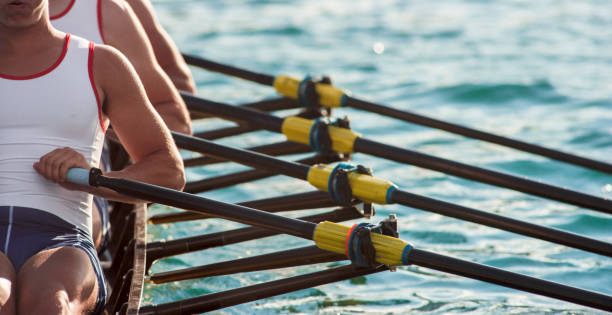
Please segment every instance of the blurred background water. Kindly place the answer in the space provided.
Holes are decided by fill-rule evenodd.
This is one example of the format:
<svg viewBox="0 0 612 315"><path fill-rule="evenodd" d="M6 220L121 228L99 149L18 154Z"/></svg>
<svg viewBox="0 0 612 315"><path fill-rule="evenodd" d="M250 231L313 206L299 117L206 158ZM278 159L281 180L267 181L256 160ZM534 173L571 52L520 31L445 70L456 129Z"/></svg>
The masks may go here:
<svg viewBox="0 0 612 315"><path fill-rule="evenodd" d="M352 91L353 95L399 108L611 162L612 158L612 1L489 1L469 0L419 1L381 0L377 1L319 0L274 1L246 0L205 1L153 0L158 16L182 51L269 74L288 74L301 77L307 74L329 74L337 86ZM548 313L589 314L598 312L584 307L413 266L350 281L345 281L224 309L216 314L381 314L424 313L515 314ZM399 215L400 237L423 249L612 295L612 263L611 259L398 205L377 206L377 222L392 212ZM602 197L612 198L612 176L542 158L356 110L344 109L335 111L336 116L349 115L355 130L375 140L487 168L525 176ZM392 180L398 186L415 193L612 242L612 217L592 211L359 154L353 160L373 168L376 176ZM145 303L160 303L325 269L327 264L211 278L146 287ZM303 246L310 243L283 235L161 260L153 266L152 272L183 268ZM273 89L193 68L200 96L237 105L275 96ZM276 177L203 194L214 199L236 202L313 190L309 185L286 177ZM241 225L219 219L149 227L150 240L170 239L230 229ZM220 141L243 147L283 140L282 136L264 131ZM223 163L213 167L188 170L188 180L196 180L244 168ZM214 129L228 124L216 119L196 124L196 130ZM170 209L155 207L150 214L163 213Z"/></svg>

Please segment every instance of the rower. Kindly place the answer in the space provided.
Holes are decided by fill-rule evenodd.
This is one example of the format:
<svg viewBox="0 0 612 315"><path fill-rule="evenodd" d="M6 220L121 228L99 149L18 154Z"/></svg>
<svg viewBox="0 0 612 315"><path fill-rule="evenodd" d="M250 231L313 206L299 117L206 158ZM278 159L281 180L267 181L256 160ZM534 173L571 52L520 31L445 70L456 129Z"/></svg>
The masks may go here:
<svg viewBox="0 0 612 315"><path fill-rule="evenodd" d="M130 167L106 175L152 183L174 189L181 189L185 182L182 163L169 131L150 103L136 73L123 55L110 47L94 44L84 39L58 31L50 25L47 0L0 0L0 94L3 98L0 111L0 253L0 314L77 314L102 311L106 292L103 276L91 237L91 193L122 202L142 202L106 189L92 188L66 183L65 173L71 167L91 168L98 165L105 131L110 123L134 162Z"/></svg>
<svg viewBox="0 0 612 315"><path fill-rule="evenodd" d="M185 104L168 76L159 65L145 31L130 6L124 0L49 0L50 19L54 27L58 29L90 40L97 44L104 44L112 46L122 52L132 64L142 81L150 101L171 130L186 134L192 134L189 114Z"/></svg>
<svg viewBox="0 0 612 315"><path fill-rule="evenodd" d="M158 63L146 33L130 6L123 0L49 0L49 7L52 24L60 30L86 38L98 44L106 44L112 46L122 52L131 62L143 83L148 96L153 105L171 130L182 133L191 134L191 124L186 106L170 79ZM96 246L100 252L104 251L109 239L109 210L108 203L97 196L94 200L93 231L93 236ZM188 89L191 93L194 88L190 86L193 82L185 65L171 66L175 63L179 63L178 58L183 59L180 55L169 56L167 52L159 55L158 59L163 61L167 68L171 69L177 85ZM109 170L110 164L102 164L100 168ZM103 160L108 160L108 153L103 153ZM160 40L155 40L156 46L161 47ZM139 11L143 11L142 6L137 6ZM166 41L167 46L172 42ZM150 20L147 25L151 24Z"/></svg>

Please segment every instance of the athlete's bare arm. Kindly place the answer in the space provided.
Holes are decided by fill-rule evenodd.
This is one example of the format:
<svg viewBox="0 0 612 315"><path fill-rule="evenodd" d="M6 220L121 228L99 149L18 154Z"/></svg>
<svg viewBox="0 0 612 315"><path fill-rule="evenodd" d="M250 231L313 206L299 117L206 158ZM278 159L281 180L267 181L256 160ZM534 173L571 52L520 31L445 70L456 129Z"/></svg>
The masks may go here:
<svg viewBox="0 0 612 315"><path fill-rule="evenodd" d="M103 0L102 5L102 12L103 30L105 42L121 51L133 65L141 79L149 99L157 111L171 130L187 134L192 133L189 115L186 106L169 78L157 62L151 46L148 40L146 33L131 8L126 2L119 0Z"/></svg>
<svg viewBox="0 0 612 315"><path fill-rule="evenodd" d="M100 93L104 100L104 107L115 132L126 150L133 160L134 164L120 171L108 173L108 176L115 177L128 178L180 190L185 185L185 179L182 160L168 130L149 102L136 73L126 58L110 47L100 46L94 50L94 77Z"/></svg>
<svg viewBox="0 0 612 315"><path fill-rule="evenodd" d="M160 23L155 14L154 8L149 0L128 0L128 2L137 16L144 28L153 48L157 60L160 65L168 75L176 87L180 90L195 94L195 84L190 71L185 61L182 57L180 52L171 38Z"/></svg>
<svg viewBox="0 0 612 315"><path fill-rule="evenodd" d="M185 181L182 160L167 128L146 97L145 91L135 71L127 59L114 48L107 46L96 46L94 52L93 73L99 96L105 109L105 118L109 119L122 144L135 163L123 170L110 172L105 175L112 177L125 178L180 190L184 187ZM70 148L62 148L53 151L42 157L34 167L42 175L49 180L62 184L65 188L84 190L108 199L126 202L139 202L140 200L127 197L105 188L95 188L79 186L66 183L66 171L72 167L91 168L82 155Z"/></svg>

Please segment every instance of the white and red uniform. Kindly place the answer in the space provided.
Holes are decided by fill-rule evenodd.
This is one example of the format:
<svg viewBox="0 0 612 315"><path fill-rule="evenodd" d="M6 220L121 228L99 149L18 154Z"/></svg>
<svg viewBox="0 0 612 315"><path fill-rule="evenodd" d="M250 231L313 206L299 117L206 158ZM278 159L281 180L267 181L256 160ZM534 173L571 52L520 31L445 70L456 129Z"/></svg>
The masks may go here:
<svg viewBox="0 0 612 315"><path fill-rule="evenodd" d="M66 35L63 52L54 65L40 73L24 77L17 77L0 74L0 95L2 95L0 110L0 205L18 206L39 209L54 214L91 234L91 217L92 195L79 191L69 191L54 183L47 180L33 169L33 164L46 154L58 148L71 147L84 156L89 165L98 165L104 138L105 128L92 74L93 50L94 44L82 38Z"/></svg>
<svg viewBox="0 0 612 315"><path fill-rule="evenodd" d="M70 33L89 40L97 44L105 44L102 25L103 21L101 13L101 0L71 0L71 1L67 8L62 12L50 18L52 25L57 29L64 32Z"/></svg>

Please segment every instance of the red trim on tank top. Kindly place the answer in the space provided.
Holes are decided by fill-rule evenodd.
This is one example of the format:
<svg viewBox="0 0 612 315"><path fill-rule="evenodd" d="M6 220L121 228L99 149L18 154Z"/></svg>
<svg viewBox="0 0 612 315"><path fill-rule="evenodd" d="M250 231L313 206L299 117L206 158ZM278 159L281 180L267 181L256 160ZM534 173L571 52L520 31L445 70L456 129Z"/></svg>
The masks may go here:
<svg viewBox="0 0 612 315"><path fill-rule="evenodd" d="M54 64L45 70L36 74L24 76L19 76L7 75L0 73L0 78L12 80L25 80L34 79L45 75L49 73L59 66L65 57L67 53L70 41L70 34L67 33L64 40L63 50L61 54Z"/></svg>
<svg viewBox="0 0 612 315"><path fill-rule="evenodd" d="M102 105L100 101L98 91L95 84L94 80L93 69L93 62L94 50L95 44L92 42L90 42L89 46L88 67L88 71L91 85L95 96L98 109L99 122L102 129L105 134L106 132L106 128L103 120L102 109Z"/></svg>
<svg viewBox="0 0 612 315"><path fill-rule="evenodd" d="M98 26L98 28L103 44L106 44L106 42L104 38L103 29L102 7L102 0L98 0L97 7Z"/></svg>
<svg viewBox="0 0 612 315"><path fill-rule="evenodd" d="M50 20L53 20L58 19L64 16L70 11L73 6L75 2L75 0L71 0L71 1L65 10L54 16L50 17Z"/></svg>

